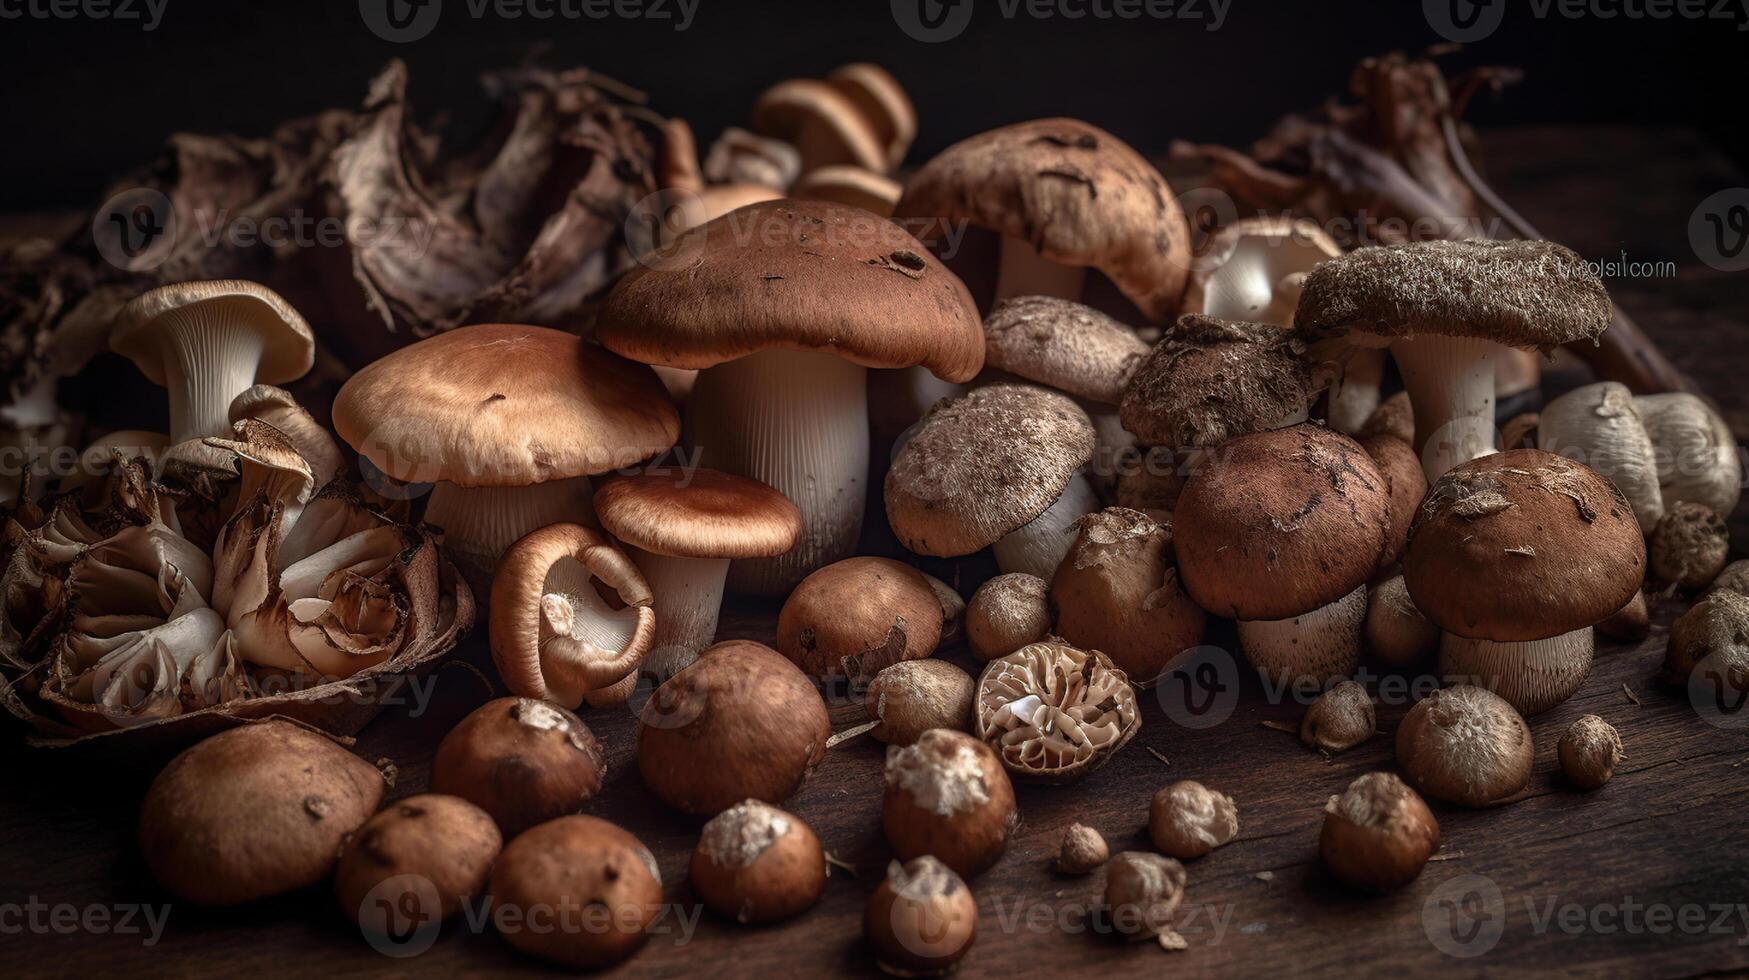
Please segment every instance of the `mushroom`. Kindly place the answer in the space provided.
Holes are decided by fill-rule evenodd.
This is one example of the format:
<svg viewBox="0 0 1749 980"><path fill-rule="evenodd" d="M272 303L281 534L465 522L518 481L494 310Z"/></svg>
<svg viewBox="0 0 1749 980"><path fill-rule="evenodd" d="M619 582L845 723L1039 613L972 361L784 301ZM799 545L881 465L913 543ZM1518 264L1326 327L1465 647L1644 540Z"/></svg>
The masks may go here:
<svg viewBox="0 0 1749 980"><path fill-rule="evenodd" d="M702 900L717 913L743 924L764 924L794 917L816 903L824 888L828 871L824 852L814 832L796 815L751 798L722 812L706 823L691 858L689 881Z"/></svg>
<svg viewBox="0 0 1749 980"><path fill-rule="evenodd" d="M1416 520L1403 566L1405 584L1416 606L1442 630L1440 673L1488 687L1526 716L1545 710L1571 697L1587 675L1595 646L1591 627L1627 604L1641 585L1646 563L1645 547L1630 504L1614 484L1579 463L1539 450L1509 450L1459 465L1435 483Z"/></svg>
<svg viewBox="0 0 1749 980"><path fill-rule="evenodd" d="M786 192L801 171L801 158L795 148L782 141L763 137L736 127L729 127L723 131L712 145L704 160L704 177L711 184L751 184L769 187L780 193Z"/></svg>
<svg viewBox="0 0 1749 980"><path fill-rule="evenodd" d="M601 746L586 724L573 713L544 701L522 697L497 698L472 711L440 741L431 766L431 790L465 799L489 813L508 840L537 824L576 812L599 792L606 778L607 762Z"/></svg>
<svg viewBox="0 0 1749 980"><path fill-rule="evenodd" d="M863 918L863 934L884 973L913 978L948 974L968 952L976 938L978 914L976 900L960 876L933 856L924 855L905 862L890 861L887 877L870 897Z"/></svg>
<svg viewBox="0 0 1749 980"><path fill-rule="evenodd" d="M439 794L421 794L401 800L376 814L342 845L334 877L335 896L343 912L369 933L389 935L409 917L416 924L444 921L454 916L486 886L492 864L502 848L501 832L487 813L462 798Z"/></svg>
<svg viewBox="0 0 1749 980"><path fill-rule="evenodd" d="M1721 590L1727 590L1749 595L1749 560L1740 560L1731 563L1716 577L1708 590L1709 594Z"/></svg>
<svg viewBox="0 0 1749 980"><path fill-rule="evenodd" d="M285 437L310 470L313 488L319 490L327 486L347 468L347 462L333 438L288 391L263 384L254 386L237 395L228 409L231 433L235 432L237 424L249 419L264 422Z"/></svg>
<svg viewBox="0 0 1749 980"><path fill-rule="evenodd" d="M902 86L889 72L875 64L863 62L843 65L828 73L824 81L856 106L864 119L874 130L877 139L886 152L886 167L880 171L885 174L899 167L916 136L918 123L915 108Z"/></svg>
<svg viewBox="0 0 1749 980"><path fill-rule="evenodd" d="M1615 382L1598 382L1569 392L1549 402L1540 413L1537 429L1537 448L1573 459L1611 480L1631 503L1643 533L1650 535L1666 511L1659 484L1655 454L1628 387Z"/></svg>
<svg viewBox="0 0 1749 980"><path fill-rule="evenodd" d="M490 892L494 905L492 921L505 940L520 951L573 969L598 969L627 959L647 941L650 925L664 910L660 873L652 854L637 838L612 823L591 816L573 815L549 821L516 837L504 849L492 871Z"/></svg>
<svg viewBox="0 0 1749 980"><path fill-rule="evenodd" d="M986 366L1056 389L1084 400L1114 406L1121 402L1130 379L1150 350L1134 331L1098 310L1059 297L1028 295L1003 299L995 304L983 323Z"/></svg>
<svg viewBox="0 0 1749 980"><path fill-rule="evenodd" d="M632 561L601 533L576 524L558 523L528 533L505 552L493 579L489 633L492 656L501 677L513 694L551 701L571 710L580 706L587 693L608 688L634 673L655 639L657 620L651 588Z"/></svg>
<svg viewBox="0 0 1749 980"><path fill-rule="evenodd" d="M802 527L799 509L779 492L758 481L707 469L685 470L653 468L634 474L619 474L599 483L592 503L601 525L620 541L649 584L656 622L650 656L672 660L694 655L714 641L730 560L779 556L792 547Z"/></svg>
<svg viewBox="0 0 1749 980"><path fill-rule="evenodd" d="M955 558L994 545L997 564L1005 572L1024 572L1044 578L1052 574L1071 544L1073 522L1098 506L1094 491L1080 471L1094 452L1095 433L1085 413L1067 396L1028 385L999 384L977 389L933 408L895 458L884 483L887 519L901 542L916 554Z"/></svg>
<svg viewBox="0 0 1749 980"><path fill-rule="evenodd" d="M1182 901L1187 876L1183 865L1172 858L1150 853L1130 851L1118 854L1107 865L1104 898L1104 910L1113 929L1132 940L1147 939L1171 931L1175 914Z"/></svg>
<svg viewBox="0 0 1749 980"><path fill-rule="evenodd" d="M975 706L977 735L995 750L1003 766L1021 778L1048 783L1066 783L1082 779L1109 761L1139 730L1142 716L1127 676L1101 652L1079 649L1056 640L1033 643L987 664L978 681Z"/></svg>
<svg viewBox="0 0 1749 980"><path fill-rule="evenodd" d="M1741 706L1744 695L1749 694L1749 596L1727 589L1712 591L1673 622L1660 677L1665 683L1677 686L1705 683L1708 696ZM1725 698L1726 691L1734 693L1734 698Z"/></svg>
<svg viewBox="0 0 1749 980"><path fill-rule="evenodd" d="M1180 577L1191 599L1208 612L1238 620L1240 648L1265 677L1291 682L1351 676L1358 663L1361 628L1366 610L1366 582L1376 570L1390 524L1389 485L1360 446L1347 436L1310 424L1242 436L1219 447L1220 465L1201 466L1187 481L1175 512L1175 546Z"/></svg>
<svg viewBox="0 0 1749 980"><path fill-rule="evenodd" d="M384 779L377 769L321 735L289 722L276 720L242 725L206 739L178 755L155 777L141 805L137 840L152 876L178 898L206 906L229 906L308 887L323 881L335 866L343 840L368 821L383 796Z"/></svg>
<svg viewBox="0 0 1749 980"><path fill-rule="evenodd" d="M1231 797L1191 780L1182 780L1158 790L1150 802L1148 826L1150 839L1156 848L1177 859L1188 860L1201 857L1235 839L1239 828L1237 809Z"/></svg>
<svg viewBox="0 0 1749 980"><path fill-rule="evenodd" d="M1189 315L1183 316L1134 373L1121 403L1122 424L1144 445L1168 447L1178 450L1211 449L1241 435L1293 426L1306 421L1312 385L1296 341L1287 332L1273 326Z"/></svg>
<svg viewBox="0 0 1749 980"><path fill-rule="evenodd" d="M945 647L959 638L963 629L966 602L956 589L940 579L925 573L924 577L936 594L941 604L943 614L940 641L940 645Z"/></svg>
<svg viewBox="0 0 1749 980"><path fill-rule="evenodd" d="M926 731L937 728L971 731L976 683L965 671L951 663L936 659L902 660L880 671L869 685L864 707L877 723L871 732L876 739L891 745L910 745Z"/></svg>
<svg viewBox="0 0 1749 980"><path fill-rule="evenodd" d="M984 661L996 659L1048 636L1052 628L1052 617L1048 599L1048 585L1042 578L1026 573L1008 573L989 579L976 591L966 609L966 629L968 645L975 656Z"/></svg>
<svg viewBox="0 0 1749 980"><path fill-rule="evenodd" d="M1018 822L1012 785L992 749L969 734L936 728L926 732L909 746L889 746L886 762L882 823L886 838L902 861L932 855L958 874L972 876L991 866L1001 855Z"/></svg>
<svg viewBox="0 0 1749 980"><path fill-rule="evenodd" d="M531 326L487 324L457 328L404 347L356 372L339 391L332 410L336 431L375 469L401 483L434 483L423 515L426 521L443 528L445 548L478 594L488 594L492 570L508 546L531 531L564 521L592 524L589 476L637 463L672 447L679 434L679 415L653 372L561 331Z"/></svg>
<svg viewBox="0 0 1749 980"><path fill-rule="evenodd" d="M1412 882L1439 847L1440 835L1439 825L1421 797L1393 773L1375 772L1359 776L1340 794L1329 797L1320 836L1320 854L1325 865L1337 879L1354 887L1381 892L1396 890Z"/></svg>
<svg viewBox="0 0 1749 980"><path fill-rule="evenodd" d="M863 683L894 663L930 656L939 642L942 613L940 601L924 576L912 567L891 559L864 556L846 559L817 570L801 582L784 603L777 622L777 649L810 676L821 679L843 678Z"/></svg>
<svg viewBox="0 0 1749 980"><path fill-rule="evenodd" d="M1150 322L1164 322L1177 311L1190 261L1189 230L1172 190L1149 162L1113 135L1079 120L1055 118L1013 124L955 143L912 175L894 214L899 219L925 219L948 232L967 223L1000 236L999 265L992 293L982 307L1013 296L1044 295L1080 300L1087 266L1102 271Z"/></svg>
<svg viewBox="0 0 1749 980"><path fill-rule="evenodd" d="M1616 728L1596 715L1588 714L1575 720L1562 735L1557 746L1557 756L1564 775L1573 786L1582 790L1594 790L1608 782L1622 757L1622 740Z"/></svg>
<svg viewBox="0 0 1749 980"><path fill-rule="evenodd" d="M1306 278L1294 324L1315 337L1345 337L1350 344L1389 346L1415 409L1415 444L1430 483L1454 466L1494 450L1495 365L1502 347L1548 350L1563 344L1594 340L1609 324L1612 308L1602 283L1578 255L1554 243L1538 241L1439 240L1363 248L1320 265Z"/></svg>
<svg viewBox="0 0 1749 980"><path fill-rule="evenodd" d="M1525 788L1531 774L1535 751L1531 733L1523 718L1507 701L1483 688L1465 684L1439 690L1417 703L1401 721L1396 734L1396 757L1407 779L1425 794L1444 801L1470 807L1482 807L1501 802Z"/></svg>
<svg viewBox="0 0 1749 980"><path fill-rule="evenodd" d="M738 561L730 570L730 590L770 596L784 594L809 572L853 553L862 522L869 451L866 369L922 366L949 382L968 382L982 367L982 333L965 287L901 228L864 211L818 202L777 201L750 206L686 233L674 246L678 259L640 266L619 281L605 302L594 335L608 348L640 361L702 371L687 404L688 434L704 465L761 480L797 503L804 525L795 547L779 558Z"/></svg>
<svg viewBox="0 0 1749 980"><path fill-rule="evenodd" d="M1055 865L1056 869L1064 874L1081 875L1090 873L1108 862L1110 855L1108 844L1096 829L1081 823L1074 823L1064 833Z"/></svg>
<svg viewBox="0 0 1749 980"><path fill-rule="evenodd" d="M1051 582L1050 593L1056 607L1056 634L1078 647L1102 651L1133 682L1148 687L1201 641L1207 616L1184 592L1173 560L1173 528L1127 508L1107 508L1076 521L1077 536Z"/></svg>
<svg viewBox="0 0 1749 980"><path fill-rule="evenodd" d="M1409 668L1427 660L1440 648L1441 630L1429 621L1413 603L1401 573L1369 587L1367 612L1364 627L1365 647L1379 661L1393 668Z"/></svg>
<svg viewBox="0 0 1749 980"><path fill-rule="evenodd" d="M1412 404L1406 391L1399 391L1381 401L1356 434L1357 439L1380 435L1389 435L1412 445L1415 437L1415 418ZM1510 445L1506 448L1518 448Z"/></svg>
<svg viewBox="0 0 1749 980"><path fill-rule="evenodd" d="M1703 504L1722 516L1729 516L1735 509L1742 490L1742 470L1737 442L1728 425L1708 404L1689 392L1642 395L1634 399L1635 407L1655 451L1660 489L1666 507L1685 501Z"/></svg>
<svg viewBox="0 0 1749 980"><path fill-rule="evenodd" d="M790 196L800 200L824 201L857 208L884 218L890 217L902 193L902 185L883 174L852 165L837 164L816 168L803 175L791 189Z"/></svg>
<svg viewBox="0 0 1749 980"><path fill-rule="evenodd" d="M673 189L696 193L705 186L698 158L696 141L691 126L683 119L671 116L659 127L662 139L657 151L656 160L657 182L662 189Z"/></svg>
<svg viewBox="0 0 1749 980"><path fill-rule="evenodd" d="M1385 549L1380 556L1379 569L1383 571L1394 566L1406 548L1413 520L1428 490L1428 484L1419 459L1409 443L1388 435L1358 436L1358 441L1386 480L1390 490L1391 522Z"/></svg>
<svg viewBox="0 0 1749 980"><path fill-rule="evenodd" d="M1331 754L1343 752L1371 738L1376 731L1376 716L1372 699L1362 685L1352 680L1343 680L1325 691L1308 709L1302 719L1299 732L1301 741L1312 749Z"/></svg>
<svg viewBox="0 0 1749 980"><path fill-rule="evenodd" d="M1715 580L1725 567L1729 552L1729 531L1723 518L1705 505L1691 502L1680 502L1668 509L1651 534L1648 546L1650 572L1655 580L1666 583L1673 589L1696 591L1705 587Z"/></svg>
<svg viewBox="0 0 1749 980"><path fill-rule="evenodd" d="M752 109L753 127L761 134L786 141L799 151L803 175L826 165L847 164L885 173L888 168L888 148L871 120L844 90L817 79L792 79L776 84L760 95Z"/></svg>

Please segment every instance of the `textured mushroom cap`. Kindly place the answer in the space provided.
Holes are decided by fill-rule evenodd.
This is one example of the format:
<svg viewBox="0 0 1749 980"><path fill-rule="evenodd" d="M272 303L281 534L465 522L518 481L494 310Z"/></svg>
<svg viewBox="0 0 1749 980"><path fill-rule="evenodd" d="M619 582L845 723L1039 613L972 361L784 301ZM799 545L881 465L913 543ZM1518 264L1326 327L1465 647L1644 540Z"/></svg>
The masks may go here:
<svg viewBox="0 0 1749 980"><path fill-rule="evenodd" d="M1507 642L1545 639L1594 625L1627 604L1639 588L1647 565L1644 543L1631 506L1614 485L1582 464L1539 450L1523 449L1493 454L1455 467L1433 485L1416 519L1403 563L1405 583L1416 605L1440 628L1466 638Z"/></svg>
<svg viewBox="0 0 1749 980"><path fill-rule="evenodd" d="M968 644L973 654L981 660L988 661L1005 655L1048 636L1052 628L1052 617L1048 595L1049 584L1030 573L1018 572L999 575L986 581L974 594L966 609L966 629Z"/></svg>
<svg viewBox="0 0 1749 980"><path fill-rule="evenodd" d="M932 219L950 224L962 221L1030 243L1044 258L1067 266L1092 266L1103 272L1151 321L1162 322L1177 311L1190 262L1188 225L1169 186L1152 165L1121 140L1090 124L1073 119L1053 118L1020 123L985 132L950 146L913 175L895 212L898 217Z"/></svg>
<svg viewBox="0 0 1749 980"><path fill-rule="evenodd" d="M607 297L594 336L609 349L646 363L699 370L767 349L828 352L869 368L924 367L945 380L964 383L976 376L983 363L983 336L976 308L964 285L905 230L868 212L835 204L782 200L751 205L687 232L672 246L676 260L639 267L622 278Z"/></svg>
<svg viewBox="0 0 1749 980"><path fill-rule="evenodd" d="M873 123L845 91L816 79L794 79L778 83L760 95L752 109L752 124L758 132L811 150L816 155L803 161L803 171L830 164L851 164L873 170L885 171L888 167L888 151ZM802 137L806 131L812 131L813 138Z"/></svg>
<svg viewBox="0 0 1749 980"><path fill-rule="evenodd" d="M1050 584L1050 597L1057 611L1056 634L1077 646L1103 652L1137 684L1150 684L1185 652L1201 642L1207 615L1185 595L1174 564L1172 527L1133 509L1112 507L1081 517L1075 524L1077 535Z"/></svg>
<svg viewBox="0 0 1749 980"><path fill-rule="evenodd" d="M816 570L797 585L783 605L777 624L777 649L808 674L817 677L868 678L898 662L929 656L939 643L943 609L927 578L910 566L890 559L864 556L846 559Z"/></svg>
<svg viewBox="0 0 1749 980"><path fill-rule="evenodd" d="M592 502L600 524L618 540L645 551L673 557L738 559L777 556L789 551L802 526L799 510L779 491L754 479L701 468L687 474L677 469L661 469L616 475L599 483Z"/></svg>
<svg viewBox="0 0 1749 980"><path fill-rule="evenodd" d="M344 384L333 403L333 421L339 436L391 478L411 482L445 481L466 487L514 487L595 474L635 463L672 447L679 435L679 414L653 371L560 331L534 326L496 324L461 327L402 348L363 368Z"/></svg>
<svg viewBox="0 0 1749 980"><path fill-rule="evenodd" d="M894 460L885 480L884 495L890 525L904 545L915 553L950 558L976 552L1037 517L1059 498L1075 473L1092 458L1097 434L1087 414L1065 395L1026 385L991 385L935 405Z"/></svg>
<svg viewBox="0 0 1749 980"><path fill-rule="evenodd" d="M983 324L987 365L1089 400L1115 405L1121 401L1129 379L1148 352L1148 347L1131 329L1103 313L1077 302L1049 296L1029 296L1006 299L996 304Z"/></svg>
<svg viewBox="0 0 1749 980"><path fill-rule="evenodd" d="M1289 276L1306 274L1320 262L1341 254L1341 247L1317 225L1307 220L1282 217L1261 216L1240 219L1218 227L1208 236L1189 273L1182 312L1286 325L1291 319L1298 292L1297 285L1290 293L1279 288Z"/></svg>
<svg viewBox="0 0 1749 980"><path fill-rule="evenodd" d="M1506 700L1481 686L1457 685L1436 691L1415 705L1398 725L1395 747L1398 764L1410 782L1429 797L1466 806L1481 807L1496 803L1524 789L1530 777L1535 754L1533 738L1526 722Z"/></svg>
<svg viewBox="0 0 1749 980"><path fill-rule="evenodd" d="M1246 621L1279 620L1305 614L1344 597L1371 578L1385 544L1390 521L1389 484L1362 448L1349 437L1314 425L1303 425L1244 436L1226 443L1187 480L1174 514L1175 544L1180 576L1193 601L1213 614Z"/></svg>
<svg viewBox="0 0 1749 980"><path fill-rule="evenodd" d="M918 123L915 107L900 83L886 69L871 63L850 63L835 69L826 76L826 83L849 99L872 127L887 152L887 170L897 167L916 136Z"/></svg>
<svg viewBox="0 0 1749 980"><path fill-rule="evenodd" d="M145 376L155 384L165 385L164 361L158 340L159 332L172 320L195 321L212 318L221 323L242 321L258 332L265 342L255 378L259 383L278 384L293 381L307 373L313 364L314 337L305 320L284 298L269 288L247 280L218 280L177 283L155 288L131 300L116 313L109 338L112 351L132 360Z"/></svg>
<svg viewBox="0 0 1749 980"><path fill-rule="evenodd" d="M1155 346L1133 375L1120 405L1121 424L1144 444L1180 448L1216 446L1234 437L1275 427L1286 419L1302 417L1311 399L1311 379L1291 334L1272 325L1221 320L1198 315L1183 316L1163 341Z"/></svg>
<svg viewBox="0 0 1749 980"><path fill-rule="evenodd" d="M509 913L521 927L502 930L505 940L523 952L574 968L595 969L626 959L649 939L648 925L662 912L662 884L654 856L634 835L611 823L593 816L570 815L544 823L515 838L502 851L492 871L490 890L495 910Z"/></svg>
<svg viewBox="0 0 1749 980"><path fill-rule="evenodd" d="M1322 334L1339 334L1351 331L1389 337L1406 337L1421 333L1475 337L1512 347L1548 349L1574 341L1594 340L1609 326L1612 305L1601 281L1575 252L1547 241L1442 240L1363 248L1320 264L1306 279L1294 320L1295 326Z"/></svg>

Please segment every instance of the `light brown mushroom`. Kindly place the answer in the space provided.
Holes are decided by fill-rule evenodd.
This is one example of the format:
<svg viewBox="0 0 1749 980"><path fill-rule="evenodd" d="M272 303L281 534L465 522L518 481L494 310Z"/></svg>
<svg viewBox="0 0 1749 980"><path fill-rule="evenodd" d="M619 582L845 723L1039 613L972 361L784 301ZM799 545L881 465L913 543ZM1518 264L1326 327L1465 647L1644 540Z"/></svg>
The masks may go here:
<svg viewBox="0 0 1749 980"><path fill-rule="evenodd" d="M864 556L842 560L812 573L795 588L780 611L777 627L777 649L809 675L818 678L844 678L865 682L895 663L929 656L938 645L942 618L940 601L924 576L915 569L892 559Z"/></svg>
<svg viewBox="0 0 1749 980"><path fill-rule="evenodd" d="M1184 592L1174 560L1172 528L1139 512L1122 508L1107 508L1076 521L1077 536L1050 583L1050 594L1056 610L1056 633L1075 646L1102 651L1136 684L1151 685L1201 642L1207 616Z"/></svg>

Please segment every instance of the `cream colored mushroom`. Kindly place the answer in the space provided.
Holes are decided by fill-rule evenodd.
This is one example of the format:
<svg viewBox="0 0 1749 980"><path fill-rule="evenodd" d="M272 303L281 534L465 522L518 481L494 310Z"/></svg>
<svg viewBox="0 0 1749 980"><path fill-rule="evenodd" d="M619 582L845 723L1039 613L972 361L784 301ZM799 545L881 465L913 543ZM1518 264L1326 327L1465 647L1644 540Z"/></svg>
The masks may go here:
<svg viewBox="0 0 1749 980"><path fill-rule="evenodd" d="M1573 459L1606 476L1623 492L1632 506L1643 533L1650 534L1662 519L1665 509L1652 442L1642 422L1635 400L1626 386L1615 382L1601 382L1578 388L1549 402L1541 411L1537 429L1538 449Z"/></svg>

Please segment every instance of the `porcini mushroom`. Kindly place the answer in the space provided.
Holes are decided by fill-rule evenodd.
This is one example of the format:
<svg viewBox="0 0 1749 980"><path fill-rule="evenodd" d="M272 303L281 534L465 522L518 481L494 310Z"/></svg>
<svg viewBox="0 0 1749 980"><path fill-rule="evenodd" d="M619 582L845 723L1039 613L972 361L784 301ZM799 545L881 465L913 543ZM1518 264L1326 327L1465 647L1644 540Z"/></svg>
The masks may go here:
<svg viewBox="0 0 1749 980"><path fill-rule="evenodd" d="M1633 396L1626 386L1615 382L1600 382L1578 388L1550 401L1540 412L1537 428L1537 448L1574 459L1612 481L1632 505L1644 534L1651 534L1665 513L1653 445L1640 419Z"/></svg>
<svg viewBox="0 0 1749 980"><path fill-rule="evenodd" d="M1610 324L1611 304L1602 283L1578 255L1556 244L1540 241L1439 240L1363 248L1319 265L1306 279L1295 315L1295 325L1317 337L1345 337L1349 343L1389 346L1414 406L1416 446L1430 482L1455 465L1493 451L1495 428L1495 362L1502 346L1546 351L1563 344L1594 340Z"/></svg>
<svg viewBox="0 0 1749 980"><path fill-rule="evenodd" d="M780 611L777 627L777 649L808 674L819 679L840 678L864 682L895 663L929 656L940 640L941 604L929 582L916 569L892 559L863 556L842 560L812 573L795 588Z"/></svg>
<svg viewBox="0 0 1749 980"><path fill-rule="evenodd" d="M1174 563L1172 527L1125 508L1107 508L1076 521L1077 537L1054 575L1049 589L1057 610L1056 633L1078 647L1104 652L1136 684L1149 686L1201 641L1207 615L1185 594Z"/></svg>
<svg viewBox="0 0 1749 980"><path fill-rule="evenodd" d="M1742 490L1742 466L1736 439L1727 424L1705 401L1688 392L1641 395L1634 399L1636 410L1656 453L1658 482L1666 507L1685 501L1705 505L1721 516L1729 516L1735 509Z"/></svg>
<svg viewBox="0 0 1749 980"><path fill-rule="evenodd" d="M1626 605L1640 587L1646 564L1645 546L1631 507L1616 485L1579 463L1543 451L1526 449L1488 455L1452 469L1433 486L1417 518L1403 562L1404 582L1416 606L1442 630L1440 666L1442 674L1485 686L1527 716L1547 709L1571 697L1589 672L1594 646L1592 626Z"/></svg>

